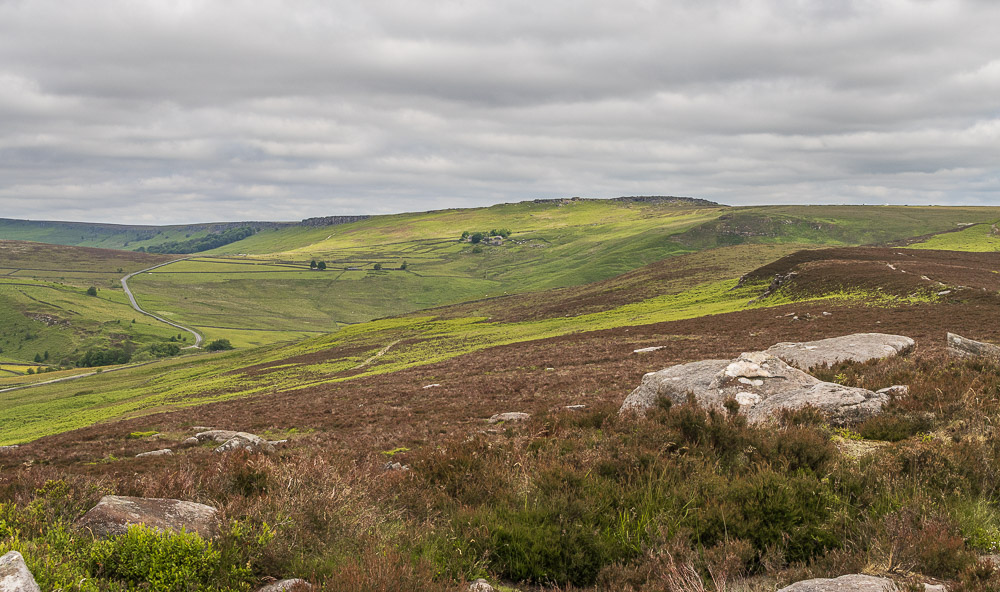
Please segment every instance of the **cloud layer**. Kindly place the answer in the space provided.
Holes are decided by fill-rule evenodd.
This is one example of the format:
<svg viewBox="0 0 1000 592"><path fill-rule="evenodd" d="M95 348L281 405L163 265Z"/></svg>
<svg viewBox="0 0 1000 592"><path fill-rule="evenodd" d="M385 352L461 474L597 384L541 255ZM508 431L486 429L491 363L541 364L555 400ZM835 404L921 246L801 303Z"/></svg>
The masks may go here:
<svg viewBox="0 0 1000 592"><path fill-rule="evenodd" d="M996 204L1000 195L1000 77L1000 5L990 1L885 0L695 0L608 2L585 0L512 1L255 1L0 0L0 216L147 223L243 219L294 219L322 215L409 211L547 197L663 194L696 196L732 204L789 203Z"/></svg>

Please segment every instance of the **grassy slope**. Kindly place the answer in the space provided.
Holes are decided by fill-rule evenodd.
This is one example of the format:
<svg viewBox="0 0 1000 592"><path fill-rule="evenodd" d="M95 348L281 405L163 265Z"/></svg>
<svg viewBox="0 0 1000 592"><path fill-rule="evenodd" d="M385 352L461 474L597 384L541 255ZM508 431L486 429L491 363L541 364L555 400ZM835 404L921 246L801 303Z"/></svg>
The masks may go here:
<svg viewBox="0 0 1000 592"><path fill-rule="evenodd" d="M549 294L561 314L507 321L465 316L445 309L434 311L435 317L422 314L374 321L346 327L340 331L288 345L278 345L220 355L189 356L118 373L0 394L0 443L16 442L87 425L98 421L262 393L290 391L320 384L329 384L429 364L498 345L523 342L588 331L643 325L789 303L790 299L772 299L757 305L748 302L763 286L751 285L735 290L736 278L731 268L704 266L695 286L680 283L658 263L621 278L619 286L651 285L656 296L638 295L636 300L611 301L606 308L592 304L574 305L572 291L556 291ZM747 262L755 258L745 252L755 250L757 263L768 261L776 254L772 245L731 249L730 255L740 252ZM538 303L537 294L508 298L506 309L530 308ZM706 260L701 253L674 260L682 269L697 266ZM844 301L867 296L840 292L826 297Z"/></svg>
<svg viewBox="0 0 1000 592"><path fill-rule="evenodd" d="M263 232L214 251L231 258L178 263L134 279L143 304L178 321L202 328L209 338L226 337L240 345L260 344L305 335L310 331L332 331L338 326L430 307L498 296L585 284L610 278L669 256L730 244L852 245L886 241L950 230L962 222L990 220L1000 215L997 208L871 207L849 206L786 206L743 208L721 208L595 200L556 203L527 202L479 208L381 216L353 224L328 227L297 227ZM482 246L478 254L472 245L455 241L463 230L476 231L502 227L513 229L514 234L502 247ZM326 272L307 271L307 263L315 258L330 265ZM409 269L398 269L405 260ZM372 268L381 262L381 272Z"/></svg>
<svg viewBox="0 0 1000 592"><path fill-rule="evenodd" d="M0 241L0 337L0 356L11 361L32 361L36 354L50 353L49 363L57 364L67 357L93 347L101 348L127 340L140 343L167 340L178 331L135 312L129 305L118 281L121 276L170 259L170 257L100 249L48 245L15 241ZM90 285L99 288L97 297L88 296L85 292Z"/></svg>
<svg viewBox="0 0 1000 592"><path fill-rule="evenodd" d="M101 224L49 221L31 221L0 218L0 239L29 241L60 245L133 250L163 243L169 241L181 241L193 238L199 238L212 233L211 224L199 224L179 226L154 226Z"/></svg>
<svg viewBox="0 0 1000 592"><path fill-rule="evenodd" d="M944 250L975 252L989 252L1000 251L1000 235L996 230L996 224L976 224L961 231L936 235L908 246L910 248Z"/></svg>

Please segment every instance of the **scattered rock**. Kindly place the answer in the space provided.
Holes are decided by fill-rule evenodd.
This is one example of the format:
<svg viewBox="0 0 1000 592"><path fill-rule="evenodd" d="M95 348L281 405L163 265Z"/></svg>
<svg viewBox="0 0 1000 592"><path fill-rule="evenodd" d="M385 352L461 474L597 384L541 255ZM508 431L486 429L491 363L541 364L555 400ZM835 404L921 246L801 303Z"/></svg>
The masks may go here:
<svg viewBox="0 0 1000 592"><path fill-rule="evenodd" d="M577 404L573 405L568 405L564 407L564 408L568 410L575 411L583 410L587 407L586 406L585 404Z"/></svg>
<svg viewBox="0 0 1000 592"><path fill-rule="evenodd" d="M944 290L937 292L938 297L939 296L942 296L950 294L953 291L951 290Z"/></svg>
<svg viewBox="0 0 1000 592"><path fill-rule="evenodd" d="M507 412L503 413L499 413L492 416L486 421L491 424L496 424L502 422L518 422L527 420L530 416L530 414L522 412Z"/></svg>
<svg viewBox="0 0 1000 592"><path fill-rule="evenodd" d="M781 589L777 592L895 592L899 590L892 581L886 578L857 574L850 574L831 579L813 579L801 581Z"/></svg>
<svg viewBox="0 0 1000 592"><path fill-rule="evenodd" d="M33 576L27 567L21 554L16 551L11 551L0 557L0 592L40 592L40 589Z"/></svg>
<svg viewBox="0 0 1000 592"><path fill-rule="evenodd" d="M924 592L947 592L946 586L942 584L936 584L924 583Z"/></svg>
<svg viewBox="0 0 1000 592"><path fill-rule="evenodd" d="M200 442L197 437L190 437L181 442L180 447L189 447L198 445Z"/></svg>
<svg viewBox="0 0 1000 592"><path fill-rule="evenodd" d="M968 339L949 332L947 335L947 354L961 358L968 357L1000 357L1000 346L988 343Z"/></svg>
<svg viewBox="0 0 1000 592"><path fill-rule="evenodd" d="M223 453L236 450L246 450L252 452L274 452L274 446L266 440L256 435L244 432L238 432L226 441L220 446L216 448L214 452L219 453Z"/></svg>
<svg viewBox="0 0 1000 592"><path fill-rule="evenodd" d="M915 345L914 340L906 336L875 333L861 333L801 343L785 342L776 344L765 351L796 367L806 370L823 365L831 365L845 361L861 362L904 354L912 350Z"/></svg>
<svg viewBox="0 0 1000 592"><path fill-rule="evenodd" d="M438 383L433 383L435 384L429 384L422 387L424 389L440 387L442 385Z"/></svg>
<svg viewBox="0 0 1000 592"><path fill-rule="evenodd" d="M386 463L383 467L383 471L409 471L410 469L409 465L404 465L399 462L393 462L391 461Z"/></svg>
<svg viewBox="0 0 1000 592"><path fill-rule="evenodd" d="M740 404L740 412L745 414L749 421L756 423L768 421L783 409L796 409L811 405L827 413L832 424L843 424L861 420L879 412L889 396L864 389L823 382L808 374L791 366L768 352L743 353L737 360L709 360L679 365L645 375L641 383L623 402L620 413L634 412L643 413L654 405L660 397L669 398L675 405L686 402L690 394L701 407L721 409L727 399L733 399Z"/></svg>
<svg viewBox="0 0 1000 592"><path fill-rule="evenodd" d="M97 537L104 538L126 534L129 524L141 524L162 530L177 531L184 529L190 532L195 532L206 538L214 536L217 528L216 509L206 505L193 502L170 499L115 496L104 496L98 504L77 521L77 526L91 531Z"/></svg>
<svg viewBox="0 0 1000 592"><path fill-rule="evenodd" d="M470 584L469 588L469 592L494 592L495 588L491 586L487 580L480 578Z"/></svg>
<svg viewBox="0 0 1000 592"><path fill-rule="evenodd" d="M284 447L290 441L287 439L281 439L283 440L268 441L269 445L275 448L280 447Z"/></svg>
<svg viewBox="0 0 1000 592"><path fill-rule="evenodd" d="M19 446L17 445L6 445L4 446L0 446L0 453L13 451L19 448Z"/></svg>
<svg viewBox="0 0 1000 592"><path fill-rule="evenodd" d="M666 346L650 346L652 347L647 347L633 350L633 353L643 353L655 351L659 350L664 348Z"/></svg>
<svg viewBox="0 0 1000 592"><path fill-rule="evenodd" d="M293 578L273 582L258 589L257 592L305 592L312 589L312 585L300 578Z"/></svg>
<svg viewBox="0 0 1000 592"><path fill-rule="evenodd" d="M136 455L136 458L144 457L172 455L173 453L171 449L161 449L152 451L140 453Z"/></svg>
<svg viewBox="0 0 1000 592"><path fill-rule="evenodd" d="M887 395L894 398L903 398L909 395L909 387L906 385L894 385L892 386L877 390L876 393Z"/></svg>

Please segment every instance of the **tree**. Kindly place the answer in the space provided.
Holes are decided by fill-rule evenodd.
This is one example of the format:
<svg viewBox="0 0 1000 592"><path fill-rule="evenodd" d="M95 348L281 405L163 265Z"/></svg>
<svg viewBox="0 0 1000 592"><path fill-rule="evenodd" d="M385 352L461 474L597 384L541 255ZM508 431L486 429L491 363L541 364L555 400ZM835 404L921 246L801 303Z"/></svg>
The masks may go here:
<svg viewBox="0 0 1000 592"><path fill-rule="evenodd" d="M31 375L35 374L35 372L34 368L30 367L27 370L27 374Z"/></svg>
<svg viewBox="0 0 1000 592"><path fill-rule="evenodd" d="M375 263L374 268L374 270L381 270L382 268L382 267L381 263Z"/></svg>
<svg viewBox="0 0 1000 592"><path fill-rule="evenodd" d="M37 353L36 353L34 357L34 362L39 363L43 361L41 354Z"/></svg>
<svg viewBox="0 0 1000 592"><path fill-rule="evenodd" d="M405 260L401 263L400 268L402 270L406 270L408 267L408 265L406 261Z"/></svg>
<svg viewBox="0 0 1000 592"><path fill-rule="evenodd" d="M485 236L484 232L475 232L469 237L471 243L476 244L482 241Z"/></svg>
<svg viewBox="0 0 1000 592"><path fill-rule="evenodd" d="M229 340L224 338L222 339L218 339L213 341L206 346L206 350L211 351L215 351L230 350L234 349Z"/></svg>
<svg viewBox="0 0 1000 592"><path fill-rule="evenodd" d="M47 361L48 360L49 360L50 355L48 350L45 350L43 356L43 360Z"/></svg>
<svg viewBox="0 0 1000 592"><path fill-rule="evenodd" d="M86 294L90 296L97 296L97 290L95 286L91 286L86 290Z"/></svg>
<svg viewBox="0 0 1000 592"><path fill-rule="evenodd" d="M465 232L464 230L461 236L461 240L463 240L463 241L469 238L471 233L469 233L471 232L466 230Z"/></svg>
<svg viewBox="0 0 1000 592"><path fill-rule="evenodd" d="M317 265L317 262L314 260L313 259L310 263L310 269L316 269Z"/></svg>
<svg viewBox="0 0 1000 592"><path fill-rule="evenodd" d="M317 264L317 268L320 270L325 270L326 268L327 267L325 262L323 261L319 261Z"/></svg>

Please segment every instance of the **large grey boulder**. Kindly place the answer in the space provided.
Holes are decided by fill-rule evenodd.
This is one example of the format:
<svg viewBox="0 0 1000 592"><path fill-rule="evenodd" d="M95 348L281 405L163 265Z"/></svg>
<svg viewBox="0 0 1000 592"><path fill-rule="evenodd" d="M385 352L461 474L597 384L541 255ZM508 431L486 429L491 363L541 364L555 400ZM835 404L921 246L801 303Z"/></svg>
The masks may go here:
<svg viewBox="0 0 1000 592"><path fill-rule="evenodd" d="M721 408L726 399L733 398L743 406L751 406L778 392L808 387L820 383L818 379L790 366L774 356L763 352L743 353L737 360L708 360L678 365L645 375L641 383L624 401L621 412L634 411L641 413L653 406L660 397L668 398L674 403L685 403L690 393L699 405L708 408Z"/></svg>
<svg viewBox="0 0 1000 592"><path fill-rule="evenodd" d="M16 551L11 551L0 557L0 592L40 592L40 589L30 571L27 567L21 554Z"/></svg>
<svg viewBox="0 0 1000 592"><path fill-rule="evenodd" d="M877 333L860 333L808 342L784 342L773 345L765 351L780 358L790 364L804 370L824 365L830 366L843 361L862 362L905 354L915 347L915 341L907 336Z"/></svg>
<svg viewBox="0 0 1000 592"><path fill-rule="evenodd" d="M78 527L88 529L97 537L104 538L125 534L130 524L141 524L162 530L195 532L205 538L212 538L217 533L217 510L213 507L198 503L171 499L116 496L104 496L97 505L81 517L76 523Z"/></svg>
<svg viewBox="0 0 1000 592"><path fill-rule="evenodd" d="M495 588L486 580L481 577L470 584L469 588L469 592L495 592Z"/></svg>
<svg viewBox="0 0 1000 592"><path fill-rule="evenodd" d="M801 581L781 589L777 592L899 592L896 586L890 579L858 574L850 574L831 579L813 579Z"/></svg>
<svg viewBox="0 0 1000 592"><path fill-rule="evenodd" d="M760 423L765 422L779 415L782 410L795 410L807 407L816 408L825 415L831 424L841 425L858 423L879 413L884 405L891 399L887 393L878 393L862 388L850 387L828 382L820 382L812 386L778 393L747 409L746 414L750 423Z"/></svg>
<svg viewBox="0 0 1000 592"><path fill-rule="evenodd" d="M312 585L300 578L293 578L272 582L260 588L255 592L306 592L312 589Z"/></svg>
<svg viewBox="0 0 1000 592"><path fill-rule="evenodd" d="M961 358L972 357L1000 357L1000 346L988 343L973 340L951 333L947 333L947 354Z"/></svg>
<svg viewBox="0 0 1000 592"><path fill-rule="evenodd" d="M720 409L728 398L735 400L751 423L761 423L773 419L784 409L794 410L807 406L816 407L825 413L832 424L844 424L858 421L879 412L890 395L862 389L824 382L789 365L775 356L766 352L743 353L737 360L709 360L679 365L645 375L641 383L623 402L620 413L634 412L641 414L656 404L657 398L664 397L675 403L685 403L690 395L702 407Z"/></svg>

